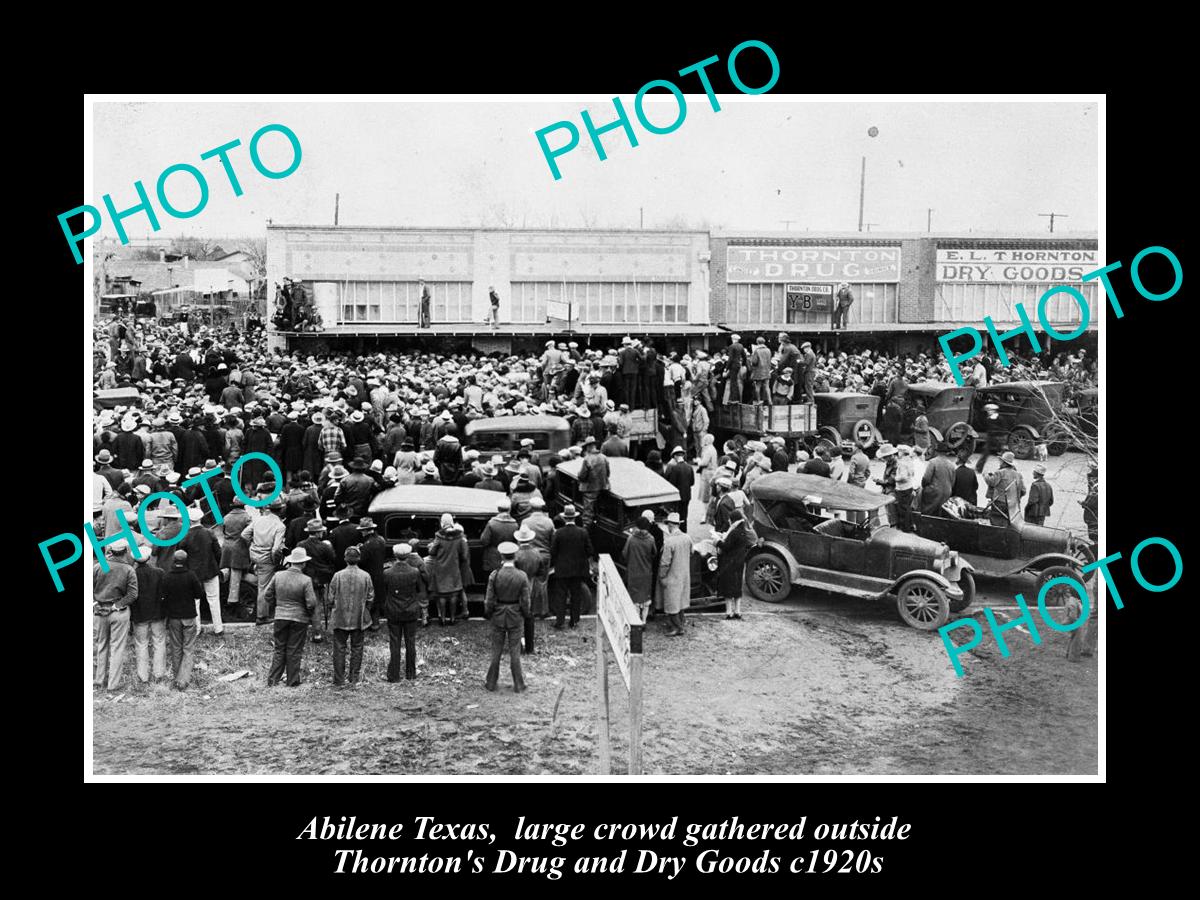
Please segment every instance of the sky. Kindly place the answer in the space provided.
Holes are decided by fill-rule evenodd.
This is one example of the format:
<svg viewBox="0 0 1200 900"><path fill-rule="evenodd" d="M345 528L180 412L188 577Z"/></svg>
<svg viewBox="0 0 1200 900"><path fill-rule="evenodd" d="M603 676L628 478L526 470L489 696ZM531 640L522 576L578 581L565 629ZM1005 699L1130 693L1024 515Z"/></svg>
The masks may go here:
<svg viewBox="0 0 1200 900"><path fill-rule="evenodd" d="M1098 227L1097 107L1094 103L805 102L803 97L718 95L721 109L713 112L705 94L687 95L687 117L672 134L652 135L635 118L632 97L621 96L640 144L632 148L621 128L601 135L608 158L600 161L579 116L587 108L597 128L617 117L611 99L482 101L310 102L96 102L93 117L93 196L80 200L103 209L102 195L109 192L118 211L137 203L133 183L140 179L153 199L159 173L174 163L192 163L204 173L211 193L206 208L190 219L173 219L156 204L162 228L154 234L142 213L124 220L130 237L262 237L266 224L332 225L335 194L340 194L339 224L373 226L639 227L694 227L722 231L854 231L857 227L861 159L866 155L865 220L874 231L925 232L931 207L933 232L1045 233L1049 222L1037 214L1056 211L1055 233L1094 232ZM247 146L256 130L273 122L292 128L302 145L302 161L294 173L278 181L262 177L251 165ZM557 159L563 178L554 180L534 133L563 119L573 122L580 131L580 145ZM217 159L200 160L201 153L235 139L243 142L229 154L245 193L236 198ZM167 197L180 210L193 206L200 195L193 178L182 172L167 180ZM264 164L281 170L292 158L286 138L274 132L260 143ZM650 121L665 125L679 113L675 99L661 91L644 106ZM546 136L553 148L568 139L565 129ZM116 236L107 216L100 235Z"/></svg>

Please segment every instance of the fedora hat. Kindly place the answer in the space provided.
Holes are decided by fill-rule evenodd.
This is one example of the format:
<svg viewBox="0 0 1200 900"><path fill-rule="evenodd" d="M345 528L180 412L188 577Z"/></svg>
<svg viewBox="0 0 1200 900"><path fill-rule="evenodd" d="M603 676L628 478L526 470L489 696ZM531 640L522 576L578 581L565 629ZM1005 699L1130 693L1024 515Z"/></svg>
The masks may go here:
<svg viewBox="0 0 1200 900"><path fill-rule="evenodd" d="M325 526L321 519L317 518L309 520L305 527L305 531L308 533L318 533L326 530Z"/></svg>
<svg viewBox="0 0 1200 900"><path fill-rule="evenodd" d="M363 531L373 531L376 529L376 525L370 517L364 516L360 520L356 530Z"/></svg>
<svg viewBox="0 0 1200 900"><path fill-rule="evenodd" d="M669 524L673 524L677 525L681 524L681 519L679 514L677 511L673 511L667 514L666 521Z"/></svg>
<svg viewBox="0 0 1200 900"><path fill-rule="evenodd" d="M560 513L564 520L574 520L578 515L576 508L572 504L567 504Z"/></svg>
<svg viewBox="0 0 1200 900"><path fill-rule="evenodd" d="M108 464L112 462L114 458L110 451L106 449L102 449L94 458L97 463L104 464Z"/></svg>
<svg viewBox="0 0 1200 900"><path fill-rule="evenodd" d="M286 563L293 565L305 563L311 559L303 547L297 547L290 553L286 559Z"/></svg>

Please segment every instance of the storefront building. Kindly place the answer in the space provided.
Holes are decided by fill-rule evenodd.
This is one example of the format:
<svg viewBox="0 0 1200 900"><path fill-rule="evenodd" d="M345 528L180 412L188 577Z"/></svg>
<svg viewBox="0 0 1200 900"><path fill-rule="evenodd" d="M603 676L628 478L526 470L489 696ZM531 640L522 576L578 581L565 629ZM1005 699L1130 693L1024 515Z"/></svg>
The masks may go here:
<svg viewBox="0 0 1200 900"><path fill-rule="evenodd" d="M965 325L980 326L987 315L1000 327L1019 324L1015 305L1021 302L1035 323L1040 297L1053 286L1066 285L1077 289L1088 302L1089 333L1097 333L1097 281L1082 282L1082 276L1101 267L1095 236L1060 238L1054 236L893 234L773 233L713 234L711 320L723 329L751 334L785 330L825 340L875 340L901 349L927 345L930 338ZM1078 326L1082 313L1077 302L1068 294L1057 294L1046 303L1046 318L1058 331L1069 332ZM842 330L834 331L835 290L839 281L849 283L854 298Z"/></svg>
<svg viewBox="0 0 1200 900"><path fill-rule="evenodd" d="M568 331L585 336L622 334L687 335L696 339L717 331L709 322L709 234L701 231L508 230L496 229L324 228L271 225L267 232L267 273L272 286L287 276L304 285L321 315L326 339L341 336L469 335L481 331L490 308L489 293L493 287L501 299L495 339L552 335ZM423 277L431 295L431 328L418 329L420 282ZM312 335L285 335L287 341L312 339Z"/></svg>

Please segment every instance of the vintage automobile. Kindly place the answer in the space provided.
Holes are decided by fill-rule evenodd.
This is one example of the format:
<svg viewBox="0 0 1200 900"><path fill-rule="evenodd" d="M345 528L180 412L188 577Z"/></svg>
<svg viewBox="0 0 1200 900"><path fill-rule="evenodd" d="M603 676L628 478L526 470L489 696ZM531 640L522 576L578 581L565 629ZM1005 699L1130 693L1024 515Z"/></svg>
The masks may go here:
<svg viewBox="0 0 1200 900"><path fill-rule="evenodd" d="M95 390L93 398L93 409L98 412L103 409L112 409L116 407L142 407L143 399L137 388L130 386L121 387Z"/></svg>
<svg viewBox="0 0 1200 900"><path fill-rule="evenodd" d="M407 541L423 556L430 541L439 529L441 515L449 511L463 528L470 552L471 569L475 579L475 589L480 591L487 581L482 566L482 549L479 540L486 524L499 510L498 502L504 495L500 492L452 486L432 485L400 485L380 492L370 503L368 514L376 523L380 535L391 545Z"/></svg>
<svg viewBox="0 0 1200 900"><path fill-rule="evenodd" d="M1036 444L1046 443L1049 454L1057 456L1067 451L1069 437L1065 428L1055 419L1062 414L1063 383L1051 381L1022 381L1001 383L975 389L972 425L981 435L994 428L1006 433L1008 447L1019 459L1032 458ZM994 404L999 408L997 420L990 420L983 407L988 404Z"/></svg>
<svg viewBox="0 0 1200 900"><path fill-rule="evenodd" d="M945 544L902 531L892 526L895 498L818 476L779 472L761 476L748 491L751 501L750 519L761 540L746 563L746 584L753 597L768 602L779 602L789 597L793 584L865 599L881 599L894 594L899 615L906 624L921 630L937 630L968 603L966 587L974 595L971 566ZM835 513L844 513L859 521L837 517Z"/></svg>
<svg viewBox="0 0 1200 900"><path fill-rule="evenodd" d="M865 451L871 450L882 442L882 435L876 427L880 398L874 395L845 392L823 392L815 394L817 413L817 433L810 446L819 450L823 445L835 450L844 439L854 442Z"/></svg>
<svg viewBox="0 0 1200 900"><path fill-rule="evenodd" d="M524 415L480 418L468 422L465 429L466 443L480 451L485 457L489 454L498 454L507 457L514 455L519 450L521 441L526 438L534 440L532 457L539 465L555 456L570 444L570 425L566 419L557 415Z"/></svg>
<svg viewBox="0 0 1200 900"><path fill-rule="evenodd" d="M667 513L678 510L680 495L673 485L632 458L615 457L610 459L609 489L598 496L590 534L595 552L610 554L624 577L625 568L621 556L625 541L637 519L649 508L661 519ZM711 541L701 541L695 545L691 563L692 580L691 601L694 606L709 601L715 602L714 566L709 563L715 557ZM581 502L578 481L582 458L558 464L557 469L560 475L558 497L560 504L570 503L579 506Z"/></svg>
<svg viewBox="0 0 1200 900"><path fill-rule="evenodd" d="M997 578L1008 577L1023 572L1036 573L1038 587L1055 577L1068 575L1085 584L1095 575L1084 576L1080 569L1095 560L1094 549L1085 536L1077 535L1066 529L1035 525L1020 519L1003 526L993 525L985 518L958 518L950 516L922 515L914 510L913 519L917 534L928 539L945 543L969 564L976 575Z"/></svg>
<svg viewBox="0 0 1200 900"><path fill-rule="evenodd" d="M930 436L935 445L945 440L953 447L957 447L972 434L971 423L975 388L932 382L919 382L909 386L905 396L907 403L901 430L905 438L912 436L912 424L919 415L924 414L930 426Z"/></svg>

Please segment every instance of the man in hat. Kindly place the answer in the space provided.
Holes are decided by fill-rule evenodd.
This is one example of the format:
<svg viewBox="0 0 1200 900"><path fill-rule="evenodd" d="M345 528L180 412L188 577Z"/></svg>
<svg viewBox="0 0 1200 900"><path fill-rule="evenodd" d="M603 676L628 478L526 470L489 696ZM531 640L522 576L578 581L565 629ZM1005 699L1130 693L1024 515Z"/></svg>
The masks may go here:
<svg viewBox="0 0 1200 900"><path fill-rule="evenodd" d="M221 549L213 532L201 525L203 514L199 507L188 506L189 526L186 536L177 546L187 552L188 567L199 579L204 589L214 633L219 639L224 640L224 631L220 603L220 571ZM198 601L196 607L197 629L201 627L201 609Z"/></svg>
<svg viewBox="0 0 1200 900"><path fill-rule="evenodd" d="M990 456L1002 454L1007 446L1007 433L999 426L999 405L992 403L988 403L983 406L986 424L985 445L975 465L976 472L982 474L985 465Z"/></svg>
<svg viewBox="0 0 1200 900"><path fill-rule="evenodd" d="M518 549L514 559L516 567L525 573L530 581L530 610L524 621L524 632L523 653L535 653L535 618L545 618L548 613L547 588L549 569L549 557L541 554L533 544L535 532L522 526L513 535L518 545Z"/></svg>
<svg viewBox="0 0 1200 900"><path fill-rule="evenodd" d="M688 511L695 479L695 473L691 466L686 460L686 455L683 446L675 446L672 451L671 461L664 469L664 478L673 485L679 493L680 501L679 510L681 519L685 528L688 520Z"/></svg>
<svg viewBox="0 0 1200 900"><path fill-rule="evenodd" d="M105 561L98 560L93 567L93 637L95 653L94 687L112 692L120 687L130 620L130 608L138 598L138 580L131 561L127 539L121 539L105 547ZM148 555L144 549L139 551L143 557Z"/></svg>
<svg viewBox="0 0 1200 900"><path fill-rule="evenodd" d="M166 616L163 605L164 601L163 580L166 573L156 566L147 564L151 557L149 553L142 553L135 561L135 570L138 586L137 598L131 606L130 620L134 631L135 666L139 682L146 683L151 679L151 672L155 681L160 681L166 674Z"/></svg>
<svg viewBox="0 0 1200 900"><path fill-rule="evenodd" d="M316 604L312 618L311 638L313 642L322 642L328 626L328 605L325 601L325 592L337 568L337 560L331 543L326 538L326 527L320 518L312 518L305 525L306 538L297 545L305 551L309 557L307 571L313 581Z"/></svg>
<svg viewBox="0 0 1200 900"><path fill-rule="evenodd" d="M184 549L173 552L173 560L170 570L163 575L163 611L166 617L168 668L177 689L184 690L190 684L199 629L198 611L200 602L204 595L204 589L198 577L188 566L188 554Z"/></svg>
<svg viewBox="0 0 1200 900"><path fill-rule="evenodd" d="M492 655L485 682L486 690L493 692L497 689L500 661L507 643L509 653L514 692L519 693L526 689L520 658L520 640L525 618L530 615L530 601L531 591L529 577L514 564L518 546L507 541L498 548L502 558L502 566L489 576L485 598L485 615L490 619L492 630Z"/></svg>
<svg viewBox="0 0 1200 900"><path fill-rule="evenodd" d="M573 505L568 504L561 513L564 524L553 532L550 547L550 563L554 573L550 581L550 594L554 602L556 620L554 626L555 630L563 630L568 596L570 603L570 628L576 628L582 610L592 603L587 581L594 552L588 531L576 523L579 514Z"/></svg>
<svg viewBox="0 0 1200 900"><path fill-rule="evenodd" d="M431 323L431 293L423 278L418 280L419 304L419 328L429 328Z"/></svg>
<svg viewBox="0 0 1200 900"><path fill-rule="evenodd" d="M132 415L127 415L120 423L120 431L114 439L114 451L116 455L116 467L119 469L136 470L145 457L145 447L141 436L136 433L137 422Z"/></svg>
<svg viewBox="0 0 1200 900"><path fill-rule="evenodd" d="M1039 463L1033 468L1033 482L1029 490L1029 496L1025 510L1025 521L1035 525L1044 525L1045 520L1049 514L1054 501L1053 489L1045 479L1046 466Z"/></svg>
<svg viewBox="0 0 1200 900"><path fill-rule="evenodd" d="M589 527L594 517L594 507L600 493L609 489L610 468L608 458L599 453L594 437L590 437L584 441L585 454L578 476L584 526Z"/></svg>
<svg viewBox="0 0 1200 900"><path fill-rule="evenodd" d="M482 565L485 575L499 568L502 563L498 549L500 544L511 541L518 528L517 520L510 514L511 504L509 498L501 496L497 500L498 513L490 519L485 526L479 540L482 551Z"/></svg>
<svg viewBox="0 0 1200 900"><path fill-rule="evenodd" d="M803 474L819 475L827 478L832 477L832 468L831 464L832 454L829 446L824 444L817 449L817 453L813 458L806 461L799 470Z"/></svg>
<svg viewBox="0 0 1200 900"><path fill-rule="evenodd" d="M950 457L954 452L944 441L938 448L937 455L926 464L921 483L921 511L923 515L944 516L943 504L952 496L955 479L955 466Z"/></svg>
<svg viewBox="0 0 1200 900"><path fill-rule="evenodd" d="M658 574L659 593L663 610L668 618L668 636L680 636L684 634L684 611L690 604L692 540L681 529L681 518L678 512L672 511L666 516L667 529L659 561Z"/></svg>
<svg viewBox="0 0 1200 900"><path fill-rule="evenodd" d="M958 455L958 463L955 470L951 496L963 499L972 506L976 506L978 502L978 476L969 461L970 452L965 452L967 448L960 448Z"/></svg>
<svg viewBox="0 0 1200 900"><path fill-rule="evenodd" d="M619 436L616 423L607 424L607 437L600 449L601 454L606 457L627 457L630 455L628 442Z"/></svg>
<svg viewBox="0 0 1200 900"><path fill-rule="evenodd" d="M480 481L475 486L476 489L488 490L497 492L504 493L505 489L503 485L497 477L497 467L490 461L479 466Z"/></svg>
<svg viewBox="0 0 1200 900"><path fill-rule="evenodd" d="M1083 501L1079 501L1083 511L1083 518L1088 531L1089 539L1094 546L1098 545L1098 465L1094 462L1090 462L1087 477L1087 493ZM1101 556L1097 551L1096 557Z"/></svg>
<svg viewBox="0 0 1200 900"><path fill-rule="evenodd" d="M912 451L908 445L902 444L897 447L897 457L895 477L895 486L897 526L901 531L912 532L914 528L912 521L912 510L914 493L917 486L916 479L916 466L911 455Z"/></svg>
<svg viewBox="0 0 1200 900"><path fill-rule="evenodd" d="M634 346L631 338L627 336L622 339L622 347L617 356L621 379L621 400L632 408L637 407L640 399L638 388L638 376L642 360L642 352Z"/></svg>
<svg viewBox="0 0 1200 900"><path fill-rule="evenodd" d="M770 405L769 382L772 366L772 355L763 336L759 336L755 341L754 347L750 357L749 367L753 390L753 403Z"/></svg>
<svg viewBox="0 0 1200 900"><path fill-rule="evenodd" d="M387 672L387 681L393 683L400 681L401 645L403 640L404 677L408 681L416 678L416 661L415 638L418 623L422 620L426 603L427 578L422 562L409 543L400 543L393 547L394 562L384 574L384 614L387 618L389 635L389 662Z"/></svg>
<svg viewBox="0 0 1200 900"><path fill-rule="evenodd" d="M816 355L813 351L811 342L805 341L800 345L800 361L803 367L803 402L815 403L814 388L817 365Z"/></svg>
<svg viewBox="0 0 1200 900"><path fill-rule="evenodd" d="M378 534L375 524L370 517L363 517L356 527L363 539L358 546L361 556L361 567L372 580L374 596L380 598L380 602L372 604L370 608L371 618L370 631L379 631L380 610L385 590L383 579L385 566L392 558L391 550L385 539Z"/></svg>
<svg viewBox="0 0 1200 900"><path fill-rule="evenodd" d="M848 319L848 312L854 301L854 297L848 282L842 281L835 287L835 298L836 302L833 311L832 328L836 330L844 329Z"/></svg>
<svg viewBox="0 0 1200 900"><path fill-rule="evenodd" d="M359 547L349 547L344 554L345 568L335 573L328 587L327 598L332 610L334 687L346 685L346 648L349 641L351 651L349 681L356 684L360 680L365 630L379 614L371 612L376 597L372 578L359 565L361 554Z"/></svg>
<svg viewBox="0 0 1200 900"><path fill-rule="evenodd" d="M794 380L796 374L795 369L803 364L803 359L800 351L792 341L789 334L781 331L778 336L779 346L777 352L778 359L776 370L777 380L786 373L791 375L789 381Z"/></svg>
<svg viewBox="0 0 1200 900"><path fill-rule="evenodd" d="M282 556L286 527L279 515L284 506L283 498L277 497L242 530L241 539L248 545L250 559L256 575L258 593L256 616L256 624L263 625L270 621L271 611L267 599L267 589Z"/></svg>
<svg viewBox="0 0 1200 900"><path fill-rule="evenodd" d="M731 343L726 349L725 385L723 399L723 404L739 403L743 400L745 386L747 363L747 352L741 341L741 336L734 333L731 337Z"/></svg>
<svg viewBox="0 0 1200 900"><path fill-rule="evenodd" d="M112 464L116 457L106 448L100 450L94 459L96 464L94 471L108 482L113 491L116 491L124 480L125 476L119 469L114 468Z"/></svg>
<svg viewBox="0 0 1200 900"><path fill-rule="evenodd" d="M989 521L992 525L1008 526L1019 507L1020 501L1026 492L1022 477L1015 467L1015 455L1010 451L1005 451L1001 456L1000 467L991 473L985 474L984 479L988 487L987 495L990 500L989 513Z"/></svg>
<svg viewBox="0 0 1200 900"><path fill-rule="evenodd" d="M349 516L357 519L367 513L371 500L376 492L376 482L368 473L368 464L364 458L356 458L350 462L350 473L341 480L334 495L336 505L346 508Z"/></svg>
<svg viewBox="0 0 1200 900"><path fill-rule="evenodd" d="M274 646L272 662L267 678L267 686L276 686L286 673L288 687L300 685L300 674L307 634L316 602L312 579L304 571L309 558L303 548L295 548L284 561L288 567L274 574L267 587L265 602L274 609Z"/></svg>

